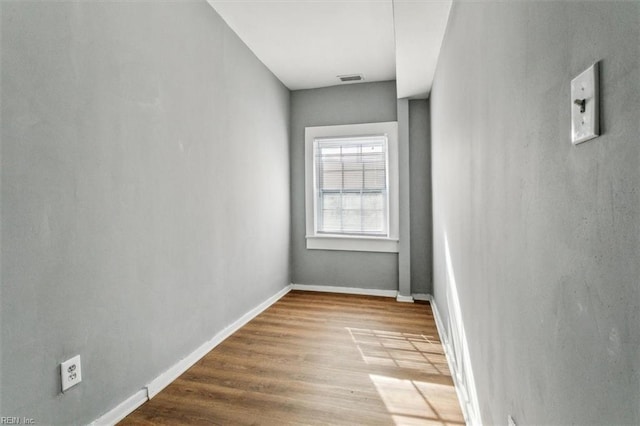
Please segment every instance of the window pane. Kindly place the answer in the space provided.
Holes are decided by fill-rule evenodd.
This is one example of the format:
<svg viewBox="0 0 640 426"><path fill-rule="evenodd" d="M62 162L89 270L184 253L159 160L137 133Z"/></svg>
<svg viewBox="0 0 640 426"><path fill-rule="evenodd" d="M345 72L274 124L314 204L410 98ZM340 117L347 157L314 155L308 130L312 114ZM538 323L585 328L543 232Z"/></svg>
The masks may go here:
<svg viewBox="0 0 640 426"><path fill-rule="evenodd" d="M363 230L370 232L382 232L384 229L384 218L383 211L379 210L363 210Z"/></svg>
<svg viewBox="0 0 640 426"><path fill-rule="evenodd" d="M326 156L339 156L341 153L341 148L338 146L326 146L322 148L321 149L321 155Z"/></svg>
<svg viewBox="0 0 640 426"><path fill-rule="evenodd" d="M327 210L338 210L341 206L341 195L338 193L323 193L322 196L322 204L321 208Z"/></svg>
<svg viewBox="0 0 640 426"><path fill-rule="evenodd" d="M361 233L361 214L360 210L343 210L343 218L342 216L343 224L343 232L348 233Z"/></svg>
<svg viewBox="0 0 640 426"><path fill-rule="evenodd" d="M332 171L328 172L325 171L322 175L322 179L321 180L322 184L322 188L326 190L341 190L343 185L343 175L341 171L335 172Z"/></svg>
<svg viewBox="0 0 640 426"><path fill-rule="evenodd" d="M348 155L359 154L360 152L360 147L361 146L357 145L344 144L343 146L342 144L342 154L344 155Z"/></svg>
<svg viewBox="0 0 640 426"><path fill-rule="evenodd" d="M355 172L345 172L344 176L344 180L343 189L346 190L359 190L363 188L362 179L362 172L353 173Z"/></svg>
<svg viewBox="0 0 640 426"><path fill-rule="evenodd" d="M372 136L374 137L344 138L315 141L316 190L318 195L318 232L354 234L386 234L387 198L386 186L387 178L387 142L385 136Z"/></svg>
<svg viewBox="0 0 640 426"><path fill-rule="evenodd" d="M369 189L386 189L386 177L384 168L378 169L370 167L364 169L364 178L363 187Z"/></svg>
<svg viewBox="0 0 640 426"><path fill-rule="evenodd" d="M342 228L340 215L339 210L323 210L322 215L322 227L321 232L340 232Z"/></svg>
<svg viewBox="0 0 640 426"><path fill-rule="evenodd" d="M384 195L381 193L367 193L363 195L363 199L362 201L363 209L368 210L378 210L382 211L384 207Z"/></svg>
<svg viewBox="0 0 640 426"><path fill-rule="evenodd" d="M342 208L350 210L361 210L361 201L362 197L361 194L354 194L344 193L342 201Z"/></svg>

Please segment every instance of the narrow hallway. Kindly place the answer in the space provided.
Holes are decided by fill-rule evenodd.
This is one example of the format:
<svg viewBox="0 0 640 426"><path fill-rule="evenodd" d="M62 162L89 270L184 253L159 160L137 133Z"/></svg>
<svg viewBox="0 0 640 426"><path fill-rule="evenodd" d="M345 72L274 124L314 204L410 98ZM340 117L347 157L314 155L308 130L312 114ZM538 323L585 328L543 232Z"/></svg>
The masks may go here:
<svg viewBox="0 0 640 426"><path fill-rule="evenodd" d="M296 291L292 291L214 349L178 379L124 420L120 425L171 424L291 424L448 425L465 424L430 306L427 302L411 304L399 303L391 298Z"/></svg>

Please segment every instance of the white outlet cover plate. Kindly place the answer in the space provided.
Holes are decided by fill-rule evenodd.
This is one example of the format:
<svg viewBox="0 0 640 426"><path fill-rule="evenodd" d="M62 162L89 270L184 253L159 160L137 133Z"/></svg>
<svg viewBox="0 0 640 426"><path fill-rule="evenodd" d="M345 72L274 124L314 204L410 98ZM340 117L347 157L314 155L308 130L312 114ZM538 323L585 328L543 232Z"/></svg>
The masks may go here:
<svg viewBox="0 0 640 426"><path fill-rule="evenodd" d="M65 392L65 391L81 382L82 378L81 373L81 362L80 355L76 355L68 360L61 363L61 375L62 391Z"/></svg>
<svg viewBox="0 0 640 426"><path fill-rule="evenodd" d="M571 82L571 121L572 143L575 145L592 139L599 136L599 71L597 62L576 77ZM581 113L581 106L575 103L576 100L582 100L586 100L585 111Z"/></svg>

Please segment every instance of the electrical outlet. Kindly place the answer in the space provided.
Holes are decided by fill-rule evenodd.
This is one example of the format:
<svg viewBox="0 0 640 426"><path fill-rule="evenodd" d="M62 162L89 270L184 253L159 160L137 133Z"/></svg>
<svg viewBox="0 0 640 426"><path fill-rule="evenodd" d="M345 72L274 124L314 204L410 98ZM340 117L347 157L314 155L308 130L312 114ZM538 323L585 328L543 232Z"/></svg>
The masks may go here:
<svg viewBox="0 0 640 426"><path fill-rule="evenodd" d="M514 419L511 415L508 415L508 426L516 426L516 423Z"/></svg>
<svg viewBox="0 0 640 426"><path fill-rule="evenodd" d="M81 373L81 362L80 355L77 355L72 358L68 360L61 363L61 377L62 391L65 392L65 391L81 382L82 378Z"/></svg>

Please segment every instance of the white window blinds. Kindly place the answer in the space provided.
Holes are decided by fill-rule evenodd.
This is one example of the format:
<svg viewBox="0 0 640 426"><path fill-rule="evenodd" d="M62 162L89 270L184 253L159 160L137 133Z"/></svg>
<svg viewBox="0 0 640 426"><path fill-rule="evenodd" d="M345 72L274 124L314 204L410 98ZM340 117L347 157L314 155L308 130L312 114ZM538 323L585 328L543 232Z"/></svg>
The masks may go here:
<svg viewBox="0 0 640 426"><path fill-rule="evenodd" d="M384 236L388 236L388 141L385 135L374 136L314 139L314 167L316 206L316 232L320 234L334 234Z"/></svg>

